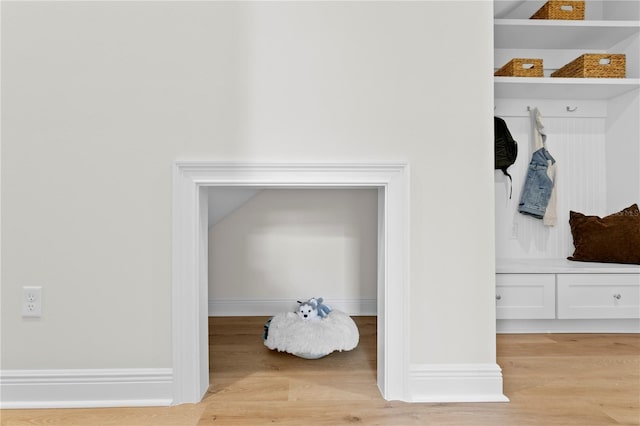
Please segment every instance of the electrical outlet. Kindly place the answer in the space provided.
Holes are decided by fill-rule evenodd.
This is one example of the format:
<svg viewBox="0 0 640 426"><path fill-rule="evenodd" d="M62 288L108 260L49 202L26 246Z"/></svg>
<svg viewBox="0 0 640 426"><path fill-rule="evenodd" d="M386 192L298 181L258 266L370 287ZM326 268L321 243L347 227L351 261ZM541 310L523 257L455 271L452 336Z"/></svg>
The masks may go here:
<svg viewBox="0 0 640 426"><path fill-rule="evenodd" d="M42 313L42 287L28 286L23 287L22 306L22 317L41 317Z"/></svg>

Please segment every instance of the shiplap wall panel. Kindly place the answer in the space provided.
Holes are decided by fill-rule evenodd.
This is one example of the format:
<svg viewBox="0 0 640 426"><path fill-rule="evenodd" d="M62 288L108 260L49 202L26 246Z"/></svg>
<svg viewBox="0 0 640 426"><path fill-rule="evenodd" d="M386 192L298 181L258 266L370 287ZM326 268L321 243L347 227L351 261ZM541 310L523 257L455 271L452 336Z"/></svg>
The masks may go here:
<svg viewBox="0 0 640 426"><path fill-rule="evenodd" d="M516 163L509 169L513 178L513 199L508 198L508 179L499 171L495 171L496 207L496 257L506 259L528 258L533 259L564 258L573 252L573 243L568 222L570 209L588 214L602 215L607 214L606 209L605 136L605 118L585 117L581 118L547 117L541 108L547 137L547 148L558 163L557 180L557 204L558 224L553 227L544 226L541 220L518 213L518 205L525 180L527 169L533 150L531 136L531 123L528 116L509 116L504 118L514 138L518 141L519 153Z"/></svg>

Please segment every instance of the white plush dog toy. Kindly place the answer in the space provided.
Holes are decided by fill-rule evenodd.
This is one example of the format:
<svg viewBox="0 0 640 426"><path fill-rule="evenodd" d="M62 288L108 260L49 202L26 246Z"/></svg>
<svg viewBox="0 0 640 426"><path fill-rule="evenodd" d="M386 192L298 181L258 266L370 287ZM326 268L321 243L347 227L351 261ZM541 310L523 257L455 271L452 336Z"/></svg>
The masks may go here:
<svg viewBox="0 0 640 426"><path fill-rule="evenodd" d="M312 298L304 302L298 301L299 305L296 314L303 320L317 320L325 318L331 312L331 308L327 305L323 304L323 298Z"/></svg>
<svg viewBox="0 0 640 426"><path fill-rule="evenodd" d="M299 305L296 311L296 313L301 319L306 321L313 320L319 320L321 319L318 313L317 307L309 301L302 302L298 301Z"/></svg>

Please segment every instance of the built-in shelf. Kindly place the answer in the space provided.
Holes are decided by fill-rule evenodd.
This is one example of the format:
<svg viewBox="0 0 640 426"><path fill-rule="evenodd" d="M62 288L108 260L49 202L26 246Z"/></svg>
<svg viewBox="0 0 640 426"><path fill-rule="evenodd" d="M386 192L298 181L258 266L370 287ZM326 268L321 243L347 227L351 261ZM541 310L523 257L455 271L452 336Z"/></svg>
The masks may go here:
<svg viewBox="0 0 640 426"><path fill-rule="evenodd" d="M631 91L640 89L640 79L620 78L551 78L541 77L537 78L515 77L494 77L494 98L526 98L578 100L583 99L609 99Z"/></svg>
<svg viewBox="0 0 640 426"><path fill-rule="evenodd" d="M581 100L587 99L598 100L606 100L640 88L640 79L632 74L630 78L548 78L551 71L558 68L569 60L578 56L579 51L586 51L595 53L608 51L631 37L637 37L640 33L640 20L549 20L527 19L494 19L494 43L497 50L517 49L522 52L522 57L542 57L540 51L546 50L550 52L545 56L545 77L535 78L513 77L495 77L495 98L527 98ZM637 61L637 55L627 55L627 61ZM563 51L570 52L569 58L560 56L558 52Z"/></svg>
<svg viewBox="0 0 640 426"><path fill-rule="evenodd" d="M510 19L494 19L494 26L495 48L509 49L513 48L524 49L575 49L606 50L618 43L632 36L640 33L640 21L578 21L556 20Z"/></svg>
<svg viewBox="0 0 640 426"><path fill-rule="evenodd" d="M509 118L525 151L531 143L528 123L531 107L539 108L545 118L552 118L549 134L552 141L552 150L559 160L558 189L559 217L567 218L570 208L595 214L615 211L634 202L640 193L637 150L640 128L637 118L640 98L640 1L586 0L584 20L558 20L528 19L546 0L494 0L494 70L498 69L513 58L535 58L543 60L543 77L494 77L494 115ZM567 261L571 232L568 220L559 220L557 226L548 228L514 212L517 201L507 200L500 181L496 180L496 311L498 332L622 332L637 333L639 329L640 265ZM554 78L549 75L585 53L626 54L626 78ZM513 170L514 181L525 179L527 155ZM513 198L520 196L514 191Z"/></svg>

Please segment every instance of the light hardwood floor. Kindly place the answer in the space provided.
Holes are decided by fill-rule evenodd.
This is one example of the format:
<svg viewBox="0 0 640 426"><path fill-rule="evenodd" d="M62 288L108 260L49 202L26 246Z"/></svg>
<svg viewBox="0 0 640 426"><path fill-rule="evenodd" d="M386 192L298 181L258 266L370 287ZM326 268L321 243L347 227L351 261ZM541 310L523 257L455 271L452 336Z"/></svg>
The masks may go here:
<svg viewBox="0 0 640 426"><path fill-rule="evenodd" d="M293 425L453 425L458 426L509 425L563 425L640 425L640 334L573 334L497 335L498 362L503 369L504 391L511 403L417 404L383 401L376 387L376 329L374 317L355 317L361 333L361 342L354 351L334 354L319 360L305 360L286 354L269 351L261 342L262 326L266 318L250 317L210 318L210 342L211 388L201 403L172 407L148 408L29 410L2 410L2 426L23 425L103 426L174 425L257 425L270 424Z"/></svg>

